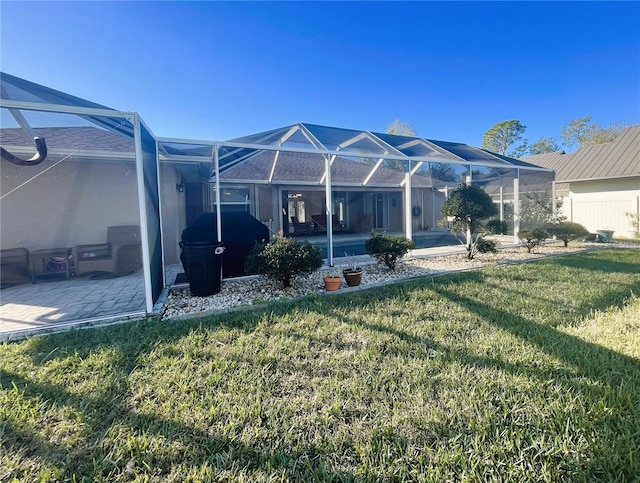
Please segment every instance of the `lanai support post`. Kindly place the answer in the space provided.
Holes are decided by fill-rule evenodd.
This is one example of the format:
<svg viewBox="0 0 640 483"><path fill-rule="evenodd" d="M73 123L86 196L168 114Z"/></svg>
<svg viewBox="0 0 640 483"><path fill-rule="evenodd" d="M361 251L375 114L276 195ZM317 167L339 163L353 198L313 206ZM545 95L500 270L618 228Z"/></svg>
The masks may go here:
<svg viewBox="0 0 640 483"><path fill-rule="evenodd" d="M146 312L149 313L153 312L154 305L153 301L151 268L151 256L149 248L149 224L147 214L147 206L145 182L144 161L141 136L140 119L138 115L134 113L129 120L133 124L137 188L138 198L138 205L140 221L141 250Z"/></svg>
<svg viewBox="0 0 640 483"><path fill-rule="evenodd" d="M519 169L516 168L516 175L514 178L514 233L514 243L519 243L520 219L520 212L519 179Z"/></svg>
<svg viewBox="0 0 640 483"><path fill-rule="evenodd" d="M556 184L555 180L551 182L551 187L552 209L552 218L553 222L557 222L557 215L558 217L556 202Z"/></svg>
<svg viewBox="0 0 640 483"><path fill-rule="evenodd" d="M216 211L217 237L219 243L222 242L221 223L221 206L220 183L219 178L220 174L219 169L219 164L218 143L214 143L214 161L215 177L216 197L215 195Z"/></svg>
<svg viewBox="0 0 640 483"><path fill-rule="evenodd" d="M437 222L436 223L437 218L436 209L436 190L435 186L432 186L431 190L432 196L432 221L431 230L435 230Z"/></svg>
<svg viewBox="0 0 640 483"><path fill-rule="evenodd" d="M325 178L326 208L325 206L327 222L326 224L327 230L327 262L330 267L334 266L333 240L332 219L332 197L331 164L329 154L324 154L325 164Z"/></svg>
<svg viewBox="0 0 640 483"><path fill-rule="evenodd" d="M412 222L411 189L411 162L407 160L408 166L407 172L405 172L405 204L404 208L405 230L405 235L408 240L412 240Z"/></svg>

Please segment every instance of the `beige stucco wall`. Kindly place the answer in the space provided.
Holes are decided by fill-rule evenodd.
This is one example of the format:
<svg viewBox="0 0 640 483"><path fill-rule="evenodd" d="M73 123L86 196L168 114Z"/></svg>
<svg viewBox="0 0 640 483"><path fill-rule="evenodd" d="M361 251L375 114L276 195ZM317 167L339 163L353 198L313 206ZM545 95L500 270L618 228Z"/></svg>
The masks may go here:
<svg viewBox="0 0 640 483"><path fill-rule="evenodd" d="M68 159L54 166L54 160L32 167L23 167L2 163L0 214L1 231L0 242L2 248L22 247L32 250L59 247L71 247L78 244L99 243L106 240L107 226L118 225L139 224L139 216L135 165L131 162L112 161L108 163L85 161L81 162Z"/></svg>
<svg viewBox="0 0 640 483"><path fill-rule="evenodd" d="M136 171L133 161L95 161L66 159L58 164L52 159L34 167L22 167L2 162L0 190L2 198L0 202L0 248L24 247L32 251L46 248L71 247L82 244L106 242L107 227L117 225L140 225ZM162 211L167 263L174 263L179 255L177 242L184 225L184 193L177 193L175 186L178 178L172 166L162 166L160 171L163 203Z"/></svg>
<svg viewBox="0 0 640 483"><path fill-rule="evenodd" d="M564 199L562 212L571 221L584 225L589 231L594 232L598 230L614 230L614 236L629 236L632 229L630 218L626 216L625 212L637 213L640 196L640 177L626 179L590 181L571 183L569 196Z"/></svg>
<svg viewBox="0 0 640 483"><path fill-rule="evenodd" d="M170 264L178 263L180 252L179 243L182 232L186 226L185 192L177 192L176 185L180 183L181 177L171 165L161 165L160 174L162 224L164 253L165 255L165 263Z"/></svg>

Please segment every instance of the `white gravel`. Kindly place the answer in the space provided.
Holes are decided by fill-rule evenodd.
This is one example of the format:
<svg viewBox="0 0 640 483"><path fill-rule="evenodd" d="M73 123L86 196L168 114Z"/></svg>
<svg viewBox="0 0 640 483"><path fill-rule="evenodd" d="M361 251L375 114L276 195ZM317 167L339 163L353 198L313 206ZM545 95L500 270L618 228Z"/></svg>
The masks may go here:
<svg viewBox="0 0 640 483"><path fill-rule="evenodd" d="M325 292L322 276L328 272L337 271L324 268L309 275L297 277L292 282L292 286L285 289L278 283L261 276L245 277L223 281L220 293L205 297L197 297L191 296L188 286L173 289L169 292L161 319L189 318L245 306L252 306L280 299L294 298L309 294ZM406 279L432 275L439 273L479 268L493 264L516 263L557 254L569 253L590 248L632 247L637 249L640 245L617 242L613 244L581 243L570 243L568 248L564 248L562 242L552 242L536 249L534 253L528 253L525 247L502 248L495 254L477 254L473 260L467 260L465 253L452 255L420 258L409 258L400 262L394 271L389 271L387 267L379 265L374 262L362 263L364 271L360 287L348 288L343 279L339 292L355 290Z"/></svg>

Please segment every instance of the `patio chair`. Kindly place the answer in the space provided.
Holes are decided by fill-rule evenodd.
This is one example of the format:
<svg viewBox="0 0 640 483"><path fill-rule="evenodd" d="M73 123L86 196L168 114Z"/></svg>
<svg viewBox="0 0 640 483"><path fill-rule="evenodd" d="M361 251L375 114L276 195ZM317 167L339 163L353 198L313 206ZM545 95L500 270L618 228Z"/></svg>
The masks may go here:
<svg viewBox="0 0 640 483"><path fill-rule="evenodd" d="M316 230L327 232L327 220L326 215L312 215L312 219ZM344 228L341 223L339 219L338 215L334 214L332 216L332 227L333 231L342 231Z"/></svg>
<svg viewBox="0 0 640 483"><path fill-rule="evenodd" d="M29 262L30 251L25 248L12 248L10 249L4 249L0 250L0 284L3 286L9 286L18 283L30 281Z"/></svg>
<svg viewBox="0 0 640 483"><path fill-rule="evenodd" d="M72 248L72 254L75 265L75 271L77 276L95 272L106 272L114 274L126 274L141 268L142 264L140 230L139 225L113 226L107 228L107 243L97 244L79 245Z"/></svg>
<svg viewBox="0 0 640 483"><path fill-rule="evenodd" d="M311 235L311 223L305 222L299 222L298 218L294 216L291 216L291 220L294 228L294 235Z"/></svg>

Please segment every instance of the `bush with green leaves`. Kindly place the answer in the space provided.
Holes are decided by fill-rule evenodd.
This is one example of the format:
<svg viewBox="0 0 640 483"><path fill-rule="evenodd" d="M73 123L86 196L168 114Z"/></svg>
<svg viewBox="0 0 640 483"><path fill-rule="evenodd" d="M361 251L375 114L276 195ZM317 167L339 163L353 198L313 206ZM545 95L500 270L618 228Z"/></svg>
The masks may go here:
<svg viewBox="0 0 640 483"><path fill-rule="evenodd" d="M518 234L519 239L524 245L527 249L528 253L531 253L532 249L538 246L548 237L548 233L544 229L540 228L536 228L529 230L521 230Z"/></svg>
<svg viewBox="0 0 640 483"><path fill-rule="evenodd" d="M375 258L378 262L386 265L390 270L394 270L399 259L405 255L408 251L414 247L414 242L403 237L378 233L374 231L369 239L366 240L364 246L366 251Z"/></svg>
<svg viewBox="0 0 640 483"><path fill-rule="evenodd" d="M509 229L509 225L506 221L498 219L499 218L495 218L486 222L485 227L488 232L494 235L506 235Z"/></svg>
<svg viewBox="0 0 640 483"><path fill-rule="evenodd" d="M498 242L494 240L487 239L479 236L476 242L476 250L480 253L497 253L497 248Z"/></svg>
<svg viewBox="0 0 640 483"><path fill-rule="evenodd" d="M245 263L245 272L249 274L260 274L279 282L285 287L289 287L293 278L299 275L313 272L322 267L323 261L320 248L308 242L280 236L273 241L268 243L257 242L249 254Z"/></svg>
<svg viewBox="0 0 640 483"><path fill-rule="evenodd" d="M546 230L549 235L554 236L558 239L563 241L566 248L570 241L585 237L589 235L588 230L581 224L570 222L560 222L558 223L552 223L545 225L544 229Z"/></svg>

